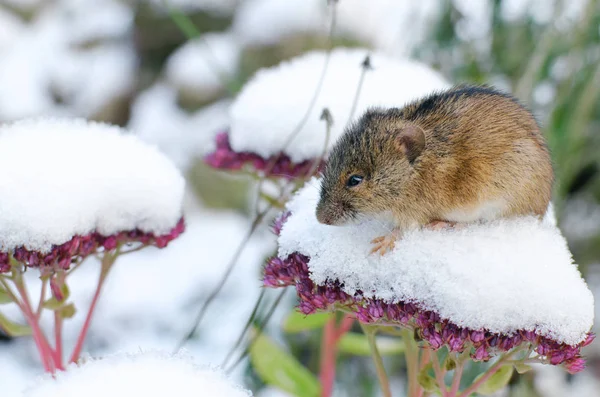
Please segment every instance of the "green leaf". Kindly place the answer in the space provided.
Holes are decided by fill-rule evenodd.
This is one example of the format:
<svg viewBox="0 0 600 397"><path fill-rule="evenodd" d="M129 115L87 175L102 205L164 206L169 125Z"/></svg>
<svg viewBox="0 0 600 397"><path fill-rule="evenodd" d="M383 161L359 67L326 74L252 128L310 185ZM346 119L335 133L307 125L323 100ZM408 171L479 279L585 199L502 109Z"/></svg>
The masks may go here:
<svg viewBox="0 0 600 397"><path fill-rule="evenodd" d="M76 309L73 303L70 303L60 308L58 312L60 316L64 319L71 318L75 315L76 311Z"/></svg>
<svg viewBox="0 0 600 397"><path fill-rule="evenodd" d="M338 351L342 353L346 353L358 356L370 356L371 354L368 338L364 334L348 332L342 336L338 342ZM390 337L376 337L376 342L380 355L391 355L400 354L405 351L405 345L402 339Z"/></svg>
<svg viewBox="0 0 600 397"><path fill-rule="evenodd" d="M447 371L451 371L455 369L457 364L455 359L453 358L451 354L448 354L444 362L444 366Z"/></svg>
<svg viewBox="0 0 600 397"><path fill-rule="evenodd" d="M504 365L476 390L477 393L483 395L490 395L500 390L506 386L510 380L512 376L513 372L513 365ZM481 378L485 374L482 374L475 378L474 382Z"/></svg>
<svg viewBox="0 0 600 397"><path fill-rule="evenodd" d="M428 393L435 393L440 389L434 377L428 374L432 367L432 363L428 363L419 373L417 379L422 388Z"/></svg>
<svg viewBox="0 0 600 397"><path fill-rule="evenodd" d="M23 336L27 336L32 334L32 330L29 326L20 324L13 322L0 313L0 328L2 328L7 335L14 337Z"/></svg>
<svg viewBox="0 0 600 397"><path fill-rule="evenodd" d="M3 304L12 303L13 301L10 296L5 289L1 286L0 287L0 304Z"/></svg>
<svg viewBox="0 0 600 397"><path fill-rule="evenodd" d="M520 374L523 374L533 369L531 366L522 362L515 362L514 365L515 370Z"/></svg>
<svg viewBox="0 0 600 397"><path fill-rule="evenodd" d="M63 295L63 299L59 301L59 300L54 297L49 298L42 304L45 309L53 310L54 311L62 309L70 295L70 290L65 282L61 287L61 292Z"/></svg>
<svg viewBox="0 0 600 397"><path fill-rule="evenodd" d="M273 386L293 395L300 397L318 397L320 394L320 384L315 376L292 356L283 350L268 337L261 333L250 347L250 360L255 371L265 383Z"/></svg>
<svg viewBox="0 0 600 397"><path fill-rule="evenodd" d="M283 322L283 330L287 333L295 333L315 329L322 328L328 320L332 318L335 314L330 312L320 312L308 315L306 315L298 311L292 311Z"/></svg>

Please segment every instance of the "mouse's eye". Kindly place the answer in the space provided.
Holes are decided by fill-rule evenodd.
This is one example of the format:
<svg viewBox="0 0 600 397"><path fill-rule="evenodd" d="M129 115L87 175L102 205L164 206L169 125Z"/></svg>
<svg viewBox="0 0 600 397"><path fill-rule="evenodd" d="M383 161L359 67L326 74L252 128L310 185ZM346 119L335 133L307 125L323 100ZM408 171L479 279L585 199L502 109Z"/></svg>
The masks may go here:
<svg viewBox="0 0 600 397"><path fill-rule="evenodd" d="M349 178L346 185L349 187L353 187L358 185L363 181L363 177L359 175L353 175L349 177Z"/></svg>

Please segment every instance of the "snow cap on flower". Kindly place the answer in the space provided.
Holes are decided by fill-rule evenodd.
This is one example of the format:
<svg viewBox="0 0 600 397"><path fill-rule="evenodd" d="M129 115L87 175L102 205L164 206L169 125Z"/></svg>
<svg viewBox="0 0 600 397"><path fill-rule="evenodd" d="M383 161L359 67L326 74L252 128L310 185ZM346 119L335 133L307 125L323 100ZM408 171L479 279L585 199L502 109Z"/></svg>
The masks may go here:
<svg viewBox="0 0 600 397"><path fill-rule="evenodd" d="M51 255L60 254L65 257L90 254L98 245L111 250L119 242L136 241L163 246L183 231L182 209L185 180L171 162L159 151L118 127L78 119L68 120L41 119L24 121L0 126L0 252L14 254L16 259L34 263L42 258L41 254Z"/></svg>
<svg viewBox="0 0 600 397"><path fill-rule="evenodd" d="M208 397L251 397L251 392L236 385L223 374L220 370L195 366L191 358L181 354L173 355L157 352L142 352L133 354L119 354L98 359L92 359L80 365L71 364L64 372L58 372L54 377L46 375L24 393L24 397L59 396L63 397L98 396L168 396L189 397L202 395Z"/></svg>
<svg viewBox="0 0 600 397"><path fill-rule="evenodd" d="M448 88L449 84L441 75L422 63L404 59L394 58L365 49L336 48L331 53L328 64L326 51L314 51L267 69L260 70L244 88L233 103L230 110L231 126L227 137L219 137L222 141L214 154L207 159L208 163L219 168L240 168L234 160L249 162L262 160L266 162L283 153L287 162L295 165L321 158L326 140L326 124L320 116L326 107L333 118L328 146L329 148L341 134L349 121L360 116L366 109L375 106L398 107L434 91ZM353 108L363 70L364 78L353 113ZM309 115L305 117L318 89L319 93ZM327 63L327 70L320 88L318 84ZM370 67L363 65L368 55ZM236 153L243 157L235 158Z"/></svg>
<svg viewBox="0 0 600 397"><path fill-rule="evenodd" d="M280 230L278 258L271 259L266 267L264 281L267 286L295 285L301 300L300 310L308 314L336 303L351 307L360 321L393 323L418 328L422 338L435 348L446 345L452 350L461 351L468 344L473 344L475 360L487 360L495 350L507 351L523 343L531 343L536 352L552 364L566 363L569 370L575 371L583 368L579 350L593 339L589 332L593 323L594 308L593 297L573 262L565 241L553 222L551 212L542 223L535 218L508 219L469 225L457 230L416 230L408 232L397 242L394 250L384 256L369 255L372 238L389 233L391 225L382 224L380 220L342 227L322 225L316 220L315 211L319 193L317 179L308 183L288 204L283 225L276 228Z"/></svg>

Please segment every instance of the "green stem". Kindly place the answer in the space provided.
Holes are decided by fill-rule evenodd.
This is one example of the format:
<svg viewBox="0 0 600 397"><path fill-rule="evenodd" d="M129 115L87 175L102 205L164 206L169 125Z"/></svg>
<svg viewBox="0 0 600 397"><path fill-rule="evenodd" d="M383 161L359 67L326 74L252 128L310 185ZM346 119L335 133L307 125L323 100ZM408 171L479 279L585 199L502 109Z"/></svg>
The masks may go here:
<svg viewBox="0 0 600 397"><path fill-rule="evenodd" d="M375 336L376 332L376 328L360 323L363 330L368 339L372 357L376 368L377 375L382 391L383 397L391 397L391 391L389 381L384 367L382 358L378 350L376 343Z"/></svg>
<svg viewBox="0 0 600 397"><path fill-rule="evenodd" d="M412 397L417 395L420 388L418 381L419 361L419 355L418 346L414 338L414 331L409 329L402 329L401 334L406 346L405 355L407 365L408 389L408 396Z"/></svg>

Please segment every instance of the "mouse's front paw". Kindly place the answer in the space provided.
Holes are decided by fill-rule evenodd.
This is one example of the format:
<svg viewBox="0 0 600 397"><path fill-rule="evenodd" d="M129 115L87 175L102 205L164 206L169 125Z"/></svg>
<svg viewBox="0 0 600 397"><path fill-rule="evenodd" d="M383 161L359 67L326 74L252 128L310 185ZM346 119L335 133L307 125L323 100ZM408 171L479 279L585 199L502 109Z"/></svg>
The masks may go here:
<svg viewBox="0 0 600 397"><path fill-rule="evenodd" d="M395 246L395 242L400 236L398 230L393 230L390 234L383 236L377 237L370 242L374 245L370 252L371 254L379 252L379 254L383 256L388 252L393 250Z"/></svg>

